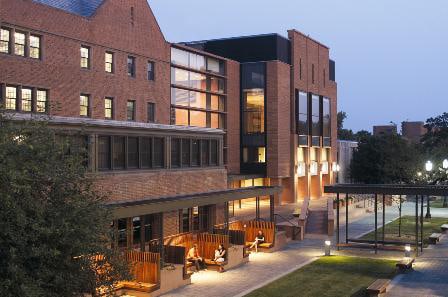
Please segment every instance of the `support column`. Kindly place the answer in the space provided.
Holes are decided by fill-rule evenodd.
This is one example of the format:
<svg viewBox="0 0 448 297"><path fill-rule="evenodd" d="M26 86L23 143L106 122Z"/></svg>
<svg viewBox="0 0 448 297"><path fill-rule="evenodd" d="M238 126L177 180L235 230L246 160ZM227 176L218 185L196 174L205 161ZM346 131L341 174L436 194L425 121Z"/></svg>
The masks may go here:
<svg viewBox="0 0 448 297"><path fill-rule="evenodd" d="M256 197L256 221L259 221L260 219L260 197Z"/></svg>
<svg viewBox="0 0 448 297"><path fill-rule="evenodd" d="M378 194L375 194L374 210L375 212L375 254L379 253L378 252L378 207L377 209L378 203Z"/></svg>
<svg viewBox="0 0 448 297"><path fill-rule="evenodd" d="M349 196L347 192L346 197L346 222L345 229L346 235L345 233L346 240L346 244L348 244L348 232L349 228L348 230L349 220L349 210L348 206Z"/></svg>
<svg viewBox="0 0 448 297"><path fill-rule="evenodd" d="M160 235L159 243L160 261L161 268L165 267L164 266L164 243L164 215L163 213L159 213L158 218L159 216L159 237Z"/></svg>
<svg viewBox="0 0 448 297"><path fill-rule="evenodd" d="M275 197L274 195L270 195L270 222L275 222Z"/></svg>
<svg viewBox="0 0 448 297"><path fill-rule="evenodd" d="M337 214L336 219L337 229L336 238L337 248L339 251L340 235L340 208L339 193L337 193L337 197L336 201L337 205Z"/></svg>
<svg viewBox="0 0 448 297"><path fill-rule="evenodd" d="M224 224L225 234L228 234L229 228L229 202L225 202L224 205Z"/></svg>
<svg viewBox="0 0 448 297"><path fill-rule="evenodd" d="M385 194L383 194L383 198L382 201L383 205L382 218L382 239L384 245L385 239L385 213L386 209L385 202Z"/></svg>
<svg viewBox="0 0 448 297"><path fill-rule="evenodd" d="M423 214L424 210L424 197L425 196L421 195L421 205L420 222L420 235L421 233L420 241L420 245L421 253L423 253L423 240L424 216Z"/></svg>
<svg viewBox="0 0 448 297"><path fill-rule="evenodd" d="M419 239L418 241L419 233L419 227L418 220L419 222L418 205L418 197L416 194L415 198L416 202L415 203L415 236L416 256L420 255L419 254Z"/></svg>

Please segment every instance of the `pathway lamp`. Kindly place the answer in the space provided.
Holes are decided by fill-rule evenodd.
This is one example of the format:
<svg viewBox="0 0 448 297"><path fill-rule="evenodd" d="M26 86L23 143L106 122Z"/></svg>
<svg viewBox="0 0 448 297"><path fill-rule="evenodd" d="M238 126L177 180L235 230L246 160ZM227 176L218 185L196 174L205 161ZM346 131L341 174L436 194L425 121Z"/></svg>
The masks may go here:
<svg viewBox="0 0 448 297"><path fill-rule="evenodd" d="M410 244L406 244L405 249L405 258L410 258L411 252L411 246Z"/></svg>
<svg viewBox="0 0 448 297"><path fill-rule="evenodd" d="M427 195L427 211L425 217L427 219L431 219L430 204L430 197L431 196ZM428 177L431 172L432 172L433 168L433 163L431 161L427 161L425 165L425 169L428 174Z"/></svg>
<svg viewBox="0 0 448 297"><path fill-rule="evenodd" d="M325 256L331 256L331 241L327 240L326 242L325 240Z"/></svg>

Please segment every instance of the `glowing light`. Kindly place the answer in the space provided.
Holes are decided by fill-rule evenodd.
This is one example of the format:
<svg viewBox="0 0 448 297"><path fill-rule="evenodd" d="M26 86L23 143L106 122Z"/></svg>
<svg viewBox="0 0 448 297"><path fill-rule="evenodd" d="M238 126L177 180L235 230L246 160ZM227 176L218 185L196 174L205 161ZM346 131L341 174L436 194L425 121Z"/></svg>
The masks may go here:
<svg viewBox="0 0 448 297"><path fill-rule="evenodd" d="M444 169L448 169L448 159L445 159L443 162L443 167Z"/></svg>
<svg viewBox="0 0 448 297"><path fill-rule="evenodd" d="M427 172L429 172L433 170L433 163L431 161L427 161L425 165L425 168Z"/></svg>

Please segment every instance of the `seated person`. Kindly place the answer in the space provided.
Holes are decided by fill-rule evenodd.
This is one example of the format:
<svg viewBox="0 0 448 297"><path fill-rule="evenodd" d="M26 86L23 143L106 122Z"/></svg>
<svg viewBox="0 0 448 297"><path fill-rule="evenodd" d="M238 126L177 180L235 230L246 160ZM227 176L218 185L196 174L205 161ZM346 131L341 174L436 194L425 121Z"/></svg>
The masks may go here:
<svg viewBox="0 0 448 297"><path fill-rule="evenodd" d="M219 272L224 272L224 270L223 263L225 262L226 250L223 245L224 244L220 244L217 250L215 250L215 257L213 261L218 264L219 268Z"/></svg>
<svg viewBox="0 0 448 297"><path fill-rule="evenodd" d="M187 260L194 263L197 271L199 271L203 269L206 269L206 265L204 260L199 254L197 244L194 244L192 248L189 251L187 256Z"/></svg>
<svg viewBox="0 0 448 297"><path fill-rule="evenodd" d="M251 250L254 246L255 247L255 251L258 252L258 245L259 245L265 242L265 237L262 231L260 230L259 230L254 242L253 243L250 247Z"/></svg>

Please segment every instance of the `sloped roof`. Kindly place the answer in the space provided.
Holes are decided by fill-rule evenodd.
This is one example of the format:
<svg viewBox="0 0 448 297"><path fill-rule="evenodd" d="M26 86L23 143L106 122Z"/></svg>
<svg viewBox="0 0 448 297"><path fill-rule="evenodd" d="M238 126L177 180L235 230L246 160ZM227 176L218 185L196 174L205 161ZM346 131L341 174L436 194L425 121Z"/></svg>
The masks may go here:
<svg viewBox="0 0 448 297"><path fill-rule="evenodd" d="M63 10L70 13L79 15L85 17L89 17L93 15L99 7L105 0L32 0L35 2L54 7L55 8Z"/></svg>

